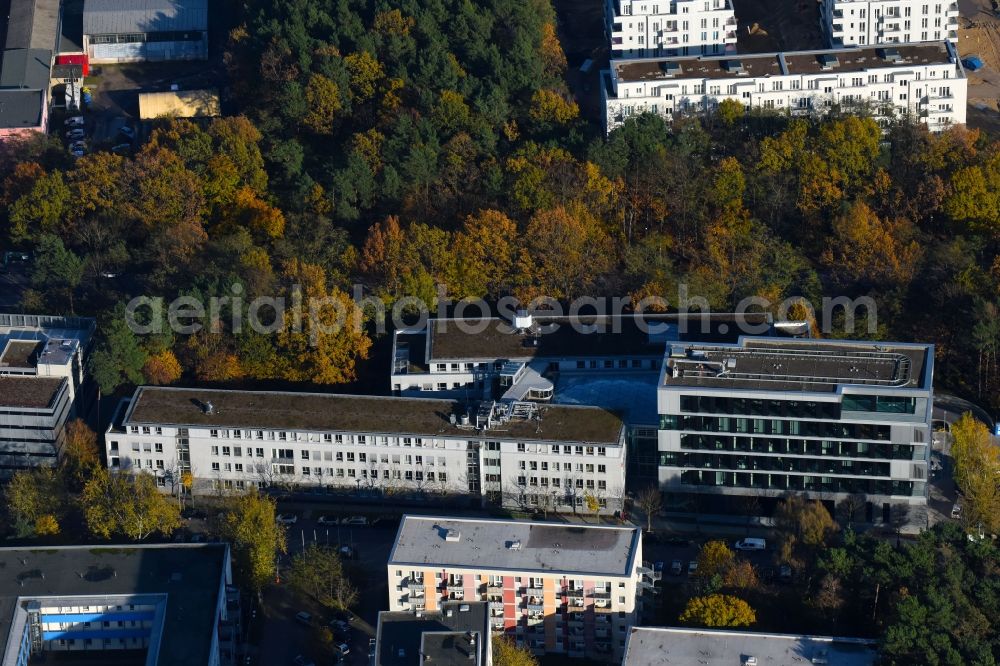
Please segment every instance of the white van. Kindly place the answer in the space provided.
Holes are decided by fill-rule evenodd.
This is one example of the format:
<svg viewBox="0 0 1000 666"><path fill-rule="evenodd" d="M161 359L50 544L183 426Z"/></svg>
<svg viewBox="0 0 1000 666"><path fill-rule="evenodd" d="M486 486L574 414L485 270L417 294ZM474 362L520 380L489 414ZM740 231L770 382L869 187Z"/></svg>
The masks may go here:
<svg viewBox="0 0 1000 666"><path fill-rule="evenodd" d="M734 548L739 551L761 551L766 549L766 540L759 538L745 538L735 543Z"/></svg>

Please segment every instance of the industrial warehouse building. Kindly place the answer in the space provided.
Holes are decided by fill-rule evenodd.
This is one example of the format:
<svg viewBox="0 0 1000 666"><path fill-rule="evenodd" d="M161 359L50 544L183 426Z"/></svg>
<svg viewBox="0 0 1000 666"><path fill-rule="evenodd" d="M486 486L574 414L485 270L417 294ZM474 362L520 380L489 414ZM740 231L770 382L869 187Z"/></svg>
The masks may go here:
<svg viewBox="0 0 1000 666"><path fill-rule="evenodd" d="M208 0L85 0L83 19L83 47L91 63L106 64L133 62L208 59Z"/></svg>

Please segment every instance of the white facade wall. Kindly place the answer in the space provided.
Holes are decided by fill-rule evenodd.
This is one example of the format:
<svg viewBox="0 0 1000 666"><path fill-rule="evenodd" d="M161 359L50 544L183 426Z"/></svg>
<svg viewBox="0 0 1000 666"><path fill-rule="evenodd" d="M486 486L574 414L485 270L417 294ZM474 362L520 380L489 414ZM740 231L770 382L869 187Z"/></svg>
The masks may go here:
<svg viewBox="0 0 1000 666"><path fill-rule="evenodd" d="M889 43L926 42L947 40L957 44L959 7L955 0L821 0L821 26L830 45L835 47Z"/></svg>
<svg viewBox="0 0 1000 666"><path fill-rule="evenodd" d="M587 492L615 510L625 487L625 444L623 435L617 445L595 446L566 442L522 442L491 438L488 432L480 439L363 433L281 431L248 429L129 425L126 429L112 428L105 435L106 456L111 470L142 471L155 475L163 492L176 492L182 470L190 470L194 481L192 492L238 491L274 485L317 486L376 491L389 495L396 492L487 495L508 505L550 509L580 507ZM470 479L470 470L476 470L477 477ZM551 490L564 491L553 498ZM470 466L470 451L476 464ZM517 485L523 475L524 487Z"/></svg>
<svg viewBox="0 0 1000 666"><path fill-rule="evenodd" d="M685 76L652 80L618 80L614 66L609 72L610 88L602 85L606 114L606 127L609 132L632 116L649 112L671 119L677 113L696 113L713 110L725 99L735 100L749 109L760 109L794 115L823 115L834 107L848 109L864 107L877 120L908 116L917 119L935 133L966 122L967 82L961 64L952 63L909 65L902 64L852 71L835 68L820 72L758 77L737 74L712 78Z"/></svg>
<svg viewBox="0 0 1000 666"><path fill-rule="evenodd" d="M612 59L621 58L734 53L736 49L737 25L732 0L606 0L605 15Z"/></svg>

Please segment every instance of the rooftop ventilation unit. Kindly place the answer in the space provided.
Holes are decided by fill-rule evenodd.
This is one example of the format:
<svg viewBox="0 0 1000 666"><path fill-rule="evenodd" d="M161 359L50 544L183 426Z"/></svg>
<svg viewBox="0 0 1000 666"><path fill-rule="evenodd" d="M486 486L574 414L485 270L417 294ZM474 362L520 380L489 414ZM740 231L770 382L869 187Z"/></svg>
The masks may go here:
<svg viewBox="0 0 1000 666"><path fill-rule="evenodd" d="M670 76L674 76L682 74L682 68L680 62L670 61L662 62L660 67L662 71L666 74Z"/></svg>
<svg viewBox="0 0 1000 666"><path fill-rule="evenodd" d="M521 544L520 540L514 540L509 542L508 542L507 546L508 550L515 551L521 551Z"/></svg>
<svg viewBox="0 0 1000 666"><path fill-rule="evenodd" d="M532 315L525 309L518 309L515 313L513 321L514 328L521 332L527 331L532 328L533 320Z"/></svg>
<svg viewBox="0 0 1000 666"><path fill-rule="evenodd" d="M839 66L839 60L837 56L832 54L826 53L828 54L820 54L817 58L820 64L823 69L831 69Z"/></svg>
<svg viewBox="0 0 1000 666"><path fill-rule="evenodd" d="M215 412L213 403L210 401L206 401L203 406L204 413L207 415L213 415Z"/></svg>
<svg viewBox="0 0 1000 666"><path fill-rule="evenodd" d="M471 607L467 604L461 604L459 607L459 611L462 612L469 612Z"/></svg>
<svg viewBox="0 0 1000 666"><path fill-rule="evenodd" d="M889 62L899 62L903 59L898 49L894 48L885 48L879 50L879 55L885 60Z"/></svg>
<svg viewBox="0 0 1000 666"><path fill-rule="evenodd" d="M743 66L741 61L737 60L727 60L722 63L723 68L729 73L734 74L742 74L746 72Z"/></svg>
<svg viewBox="0 0 1000 666"><path fill-rule="evenodd" d="M445 538L446 542L456 542L460 541L461 534L458 530L450 529L446 533Z"/></svg>

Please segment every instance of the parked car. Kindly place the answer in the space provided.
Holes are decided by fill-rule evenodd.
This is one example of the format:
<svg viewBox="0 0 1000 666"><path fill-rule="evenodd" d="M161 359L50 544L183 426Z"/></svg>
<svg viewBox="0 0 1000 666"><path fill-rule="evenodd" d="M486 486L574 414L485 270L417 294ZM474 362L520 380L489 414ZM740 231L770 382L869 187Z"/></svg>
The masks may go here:
<svg viewBox="0 0 1000 666"><path fill-rule="evenodd" d="M689 561L687 571L688 575L693 575L697 572L698 564L696 560Z"/></svg>
<svg viewBox="0 0 1000 666"><path fill-rule="evenodd" d="M136 136L135 130L127 126L123 126L119 129L119 133L124 136L131 140L134 140Z"/></svg>
<svg viewBox="0 0 1000 666"><path fill-rule="evenodd" d="M288 513L285 513L276 515L276 520L279 524L288 525L297 523L298 517L296 514Z"/></svg>
<svg viewBox="0 0 1000 666"><path fill-rule="evenodd" d="M364 526L368 525L368 519L363 516L352 516L342 520L340 524L343 525L360 526Z"/></svg>
<svg viewBox="0 0 1000 666"><path fill-rule="evenodd" d="M131 144L125 143L115 145L111 148L111 152L118 154L124 154L130 151L132 147Z"/></svg>
<svg viewBox="0 0 1000 666"><path fill-rule="evenodd" d="M670 570L672 575L681 575L683 571L683 565L682 560L676 559L672 561Z"/></svg>
<svg viewBox="0 0 1000 666"><path fill-rule="evenodd" d="M961 59L961 61L963 66L970 71L976 71L983 68L984 64L980 57L975 55L971 55Z"/></svg>
<svg viewBox="0 0 1000 666"><path fill-rule="evenodd" d="M331 620L330 625L331 629L335 632L339 631L342 632L349 630L350 628L349 624L343 620L336 619L332 621Z"/></svg>
<svg viewBox="0 0 1000 666"><path fill-rule="evenodd" d="M64 125L68 127L84 127L84 120L83 116L70 116L64 120Z"/></svg>
<svg viewBox="0 0 1000 666"><path fill-rule="evenodd" d="M350 653L350 648L348 644L344 643L338 643L340 644L335 644L334 649L335 647L335 653L345 656Z"/></svg>
<svg viewBox="0 0 1000 666"><path fill-rule="evenodd" d="M665 566L663 561L656 561L653 568L655 572L661 572L664 570L664 566Z"/></svg>
<svg viewBox="0 0 1000 666"><path fill-rule="evenodd" d="M960 519L962 515L962 507L960 503L956 502L953 506L951 512L951 517L954 519Z"/></svg>
<svg viewBox="0 0 1000 666"><path fill-rule="evenodd" d="M312 617L310 613L306 612L298 612L295 616L295 621L306 626L311 626L312 622Z"/></svg>
<svg viewBox="0 0 1000 666"><path fill-rule="evenodd" d="M308 659L302 655L297 655L293 660L293 666L316 666L314 662Z"/></svg>
<svg viewBox="0 0 1000 666"><path fill-rule="evenodd" d="M323 526L335 526L339 524L339 520L337 517L322 515L317 519L317 524Z"/></svg>
<svg viewBox="0 0 1000 666"><path fill-rule="evenodd" d="M68 148L71 155L76 158L80 158L87 154L85 150L79 147L72 147Z"/></svg>
<svg viewBox="0 0 1000 666"><path fill-rule="evenodd" d="M66 132L65 135L67 139L76 140L85 138L85 131L80 128L75 128Z"/></svg>
<svg viewBox="0 0 1000 666"><path fill-rule="evenodd" d="M734 548L739 551L761 551L766 549L766 540L759 538L749 538L749 537L738 541L734 544Z"/></svg>

